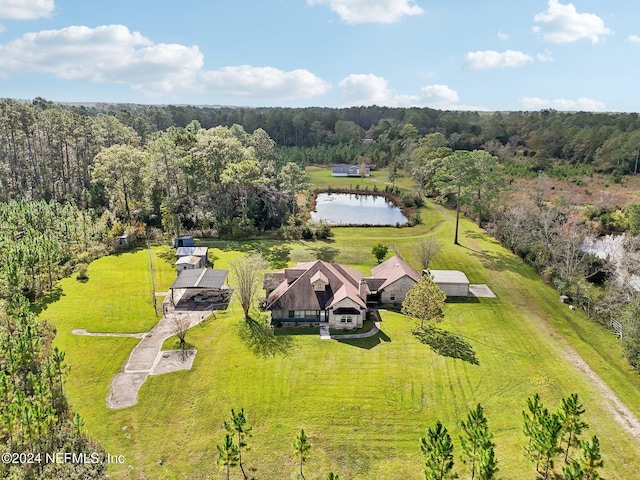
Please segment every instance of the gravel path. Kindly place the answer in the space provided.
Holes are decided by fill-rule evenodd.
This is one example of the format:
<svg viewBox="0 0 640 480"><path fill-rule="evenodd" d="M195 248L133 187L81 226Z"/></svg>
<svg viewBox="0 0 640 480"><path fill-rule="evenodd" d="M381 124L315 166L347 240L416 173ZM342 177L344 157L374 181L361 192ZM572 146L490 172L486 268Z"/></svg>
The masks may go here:
<svg viewBox="0 0 640 480"><path fill-rule="evenodd" d="M591 380L601 394L604 396L608 403L607 408L619 424L627 431L638 440L640 440L640 421L636 415L624 404L610 388L582 358L579 354L569 347L565 352L565 358L575 366Z"/></svg>
<svg viewBox="0 0 640 480"><path fill-rule="evenodd" d="M640 421L636 415L621 401L613 391L573 348L566 339L557 332L554 327L545 321L540 323L547 334L554 341L563 357L588 378L595 388L604 398L606 402L604 406L621 426L625 430L631 434L636 440L640 441Z"/></svg>

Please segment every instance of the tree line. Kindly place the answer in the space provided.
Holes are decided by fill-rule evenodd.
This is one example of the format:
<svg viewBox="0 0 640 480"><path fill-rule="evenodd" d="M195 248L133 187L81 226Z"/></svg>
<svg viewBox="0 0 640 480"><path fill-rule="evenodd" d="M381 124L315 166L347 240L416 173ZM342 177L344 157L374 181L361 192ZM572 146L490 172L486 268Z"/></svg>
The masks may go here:
<svg viewBox="0 0 640 480"><path fill-rule="evenodd" d="M70 367L65 363L65 353L52 345L55 334L54 326L36 318L35 314L47 301L47 297L55 298L57 281L106 251L102 243L102 223L91 210L80 210L75 205L41 201L30 202L18 201L0 202L0 442L6 455L14 455L19 461L25 455L40 459L31 463L25 461L5 462L0 466L0 475L4 478L102 478L106 468L103 449L83 433L83 418L70 411L65 396L64 383ZM53 463L45 460L45 455L58 452L96 454L95 463Z"/></svg>
<svg viewBox="0 0 640 480"><path fill-rule="evenodd" d="M6 203L0 202L0 298L8 298L14 294L19 293L32 301L36 301L53 290L57 280L69 274L78 263L87 263L94 258L103 254L101 223L93 210L81 210L70 204L40 201L35 202L11 201Z"/></svg>
<svg viewBox="0 0 640 480"><path fill-rule="evenodd" d="M595 171L611 173L616 177L638 171L640 158L640 120L637 114L627 113L607 114L580 112L570 113L547 110L536 112L451 112L422 108L357 107L343 109L321 108L260 108L132 105L124 104L61 105L38 98L29 103L6 99L0 102L0 200L14 199L71 201L80 206L105 207L104 186L91 180L95 156L103 149L122 144L145 149L160 136L178 137L181 148L189 148L194 122L206 131L218 127L232 128L237 124L247 132L263 131L273 143L273 158L276 164L291 162L304 166L312 163L325 164L363 160L381 166L403 163L423 136L435 133L442 134L451 150L482 150L496 156L509 172L515 175L533 176L542 171L563 177L569 172L589 173Z"/></svg>
<svg viewBox="0 0 640 480"><path fill-rule="evenodd" d="M83 432L84 420L77 414L71 413L64 394L64 379L69 371L64 352L53 346L54 328L45 322L37 320L31 310L29 301L18 293L0 303L0 442L3 452L3 461L0 465L0 476L7 478L35 479L40 478L103 478L106 470L104 449ZM92 461L84 462L54 462L46 459L46 454L53 455L59 452L83 454Z"/></svg>
<svg viewBox="0 0 640 480"><path fill-rule="evenodd" d="M582 439L582 433L590 427L584 419L585 409L576 393L563 399L557 411L552 412L544 406L538 393L527 399L527 408L522 411L524 444L522 453L535 467L535 478L541 479L590 480L600 480L600 471L604 464L597 435L593 435L590 439ZM495 449L496 445L481 403L474 407L470 409L465 419L458 422L460 452L457 457L464 465L465 475L472 480L494 480L499 470ZM427 480L452 480L460 477L455 467L455 444L447 428L438 420L433 427L427 428L425 436L419 438L418 446L424 461L424 475ZM222 443L216 446L216 463L224 472L227 479L231 478L231 469L238 466L245 480L250 478L243 463L242 454L248 447L248 440L252 435L252 429L244 410L232 409L230 418L222 423L226 432ZM313 449L305 430L301 429L291 445L298 462L299 478L304 478L304 464ZM326 480L338 480L340 475L329 471Z"/></svg>

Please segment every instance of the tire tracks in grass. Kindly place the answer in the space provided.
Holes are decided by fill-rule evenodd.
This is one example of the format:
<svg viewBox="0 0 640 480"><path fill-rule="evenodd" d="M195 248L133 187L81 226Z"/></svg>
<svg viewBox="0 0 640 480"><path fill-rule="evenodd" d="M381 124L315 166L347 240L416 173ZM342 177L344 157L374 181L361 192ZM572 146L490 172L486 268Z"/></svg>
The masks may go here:
<svg viewBox="0 0 640 480"><path fill-rule="evenodd" d="M619 425L626 431L640 444L640 421L634 413L616 394L609 386L588 364L571 345L563 333L555 328L546 317L547 315L534 299L530 299L530 293L524 289L517 289L519 292L512 292L512 298L520 298L519 306L530 311L530 318L541 328L541 332L551 341L550 345L554 347L562 357L566 361L582 374L595 389L606 401L603 406L612 416ZM475 239L467 238L467 242L477 249L481 251L482 247ZM570 327L581 340L588 344L580 333L575 331L575 326ZM486 236L485 240L496 241L484 232ZM442 213L442 208L435 207ZM537 311L531 311L533 306Z"/></svg>
<svg viewBox="0 0 640 480"><path fill-rule="evenodd" d="M573 347L564 335L551 324L546 318L547 314L534 301L527 302L527 306L531 314L530 319L535 322L541 328L541 332L552 341L548 344L554 347L561 356L579 372L583 375L605 401L603 406L612 416L619 425L626 431L640 444L640 421L633 411L623 402L619 398L611 388L590 366ZM579 339L589 345L582 336L576 333ZM536 312L530 308L535 305ZM573 325L570 330L575 331Z"/></svg>

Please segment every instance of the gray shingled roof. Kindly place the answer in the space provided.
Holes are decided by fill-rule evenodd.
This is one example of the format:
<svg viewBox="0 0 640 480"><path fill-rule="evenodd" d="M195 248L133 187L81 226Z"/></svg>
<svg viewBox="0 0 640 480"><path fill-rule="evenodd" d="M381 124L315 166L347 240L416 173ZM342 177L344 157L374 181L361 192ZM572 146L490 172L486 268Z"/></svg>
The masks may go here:
<svg viewBox="0 0 640 480"><path fill-rule="evenodd" d="M226 279L228 275L228 270L221 270L209 268L201 269L186 270L180 273L177 278L171 286L170 289L221 289L224 285Z"/></svg>

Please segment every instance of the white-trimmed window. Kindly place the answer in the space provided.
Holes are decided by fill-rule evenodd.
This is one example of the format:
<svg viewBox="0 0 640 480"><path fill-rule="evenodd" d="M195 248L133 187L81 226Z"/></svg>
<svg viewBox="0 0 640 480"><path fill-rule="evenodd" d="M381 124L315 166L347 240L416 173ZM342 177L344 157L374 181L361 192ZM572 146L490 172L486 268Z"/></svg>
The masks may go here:
<svg viewBox="0 0 640 480"><path fill-rule="evenodd" d="M342 323L353 323L352 317L349 315L342 315L340 321Z"/></svg>
<svg viewBox="0 0 640 480"><path fill-rule="evenodd" d="M390 298L389 296L391 302L396 300L396 292L397 291L393 290L389 292Z"/></svg>

